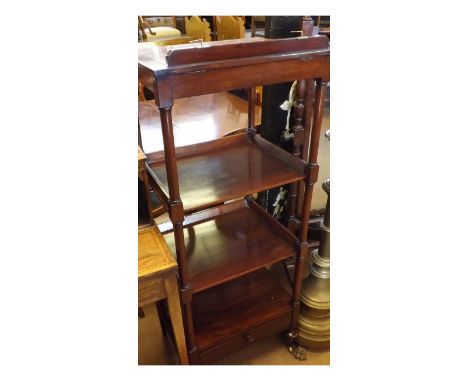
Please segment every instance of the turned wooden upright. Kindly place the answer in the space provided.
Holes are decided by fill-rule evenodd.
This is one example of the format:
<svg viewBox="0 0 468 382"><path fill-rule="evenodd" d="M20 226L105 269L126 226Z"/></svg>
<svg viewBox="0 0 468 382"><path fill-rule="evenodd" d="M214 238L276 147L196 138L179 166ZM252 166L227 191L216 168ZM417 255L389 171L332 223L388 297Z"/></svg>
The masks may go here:
<svg viewBox="0 0 468 382"><path fill-rule="evenodd" d="M236 197L247 195L283 184L290 184L290 220L298 219L295 211L299 207L302 214L300 224L289 232L256 205L255 201L247 199L247 206L280 236L287 242L295 243L296 253L296 264L293 291L290 302L288 325L288 336L291 346L296 340L299 308L299 296L304 258L308 250L307 231L313 186L318 176L317 152L321 123L321 106L323 99L321 84L329 79L329 50L327 37L311 37L271 40L258 39L222 41L176 48L141 46L139 53L139 80L147 87L154 89L155 101L160 113L162 132L165 152L148 156L154 167L148 166L148 171L152 175L151 184L169 213L179 269L179 283L190 363L195 364L200 363L194 327L193 290L189 276L187 253L184 237L184 224L190 227L190 218L185 219L188 213L219 205ZM171 110L175 99L237 89L249 89L249 118L245 133L248 142L237 136L175 150ZM197 206L196 199L188 199L191 204L184 208L184 193L197 193L179 177L178 159L194 157L198 153L206 151L214 158L231 146L252 147L265 155L265 162L259 166L249 169L250 174L239 174L240 177L254 177L241 181L231 182L225 177L219 177L218 189L206 198L206 190L199 190L200 198L205 197ZM255 86L293 81L299 79L294 114L294 150L292 155L266 141L258 135L254 125ZM315 102L310 149L306 158L302 157L304 143L304 116L309 112L305 101L307 80L316 84ZM257 331L263 335L268 332L274 333L282 328L283 321L276 321L272 326L259 326ZM298 181L304 184L305 189L302 206L298 206L297 197ZM228 345L239 349L238 339L231 339L218 347L224 353ZM245 264L235 264L239 269L235 277L240 277L256 269L248 270ZM246 343L254 342L252 335L248 334L243 336ZM159 172L160 161L164 162L164 180ZM282 163L286 167L283 174L275 172ZM265 171L265 178L255 178L260 171ZM274 158L276 166L267 165ZM209 359L216 351L216 347L211 350ZM182 175L188 177L194 175L187 172Z"/></svg>

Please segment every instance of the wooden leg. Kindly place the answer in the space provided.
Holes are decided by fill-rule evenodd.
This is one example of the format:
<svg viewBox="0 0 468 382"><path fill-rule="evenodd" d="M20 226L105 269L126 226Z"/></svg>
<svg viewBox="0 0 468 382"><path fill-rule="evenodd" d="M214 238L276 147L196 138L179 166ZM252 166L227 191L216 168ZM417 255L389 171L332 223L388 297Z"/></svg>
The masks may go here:
<svg viewBox="0 0 468 382"><path fill-rule="evenodd" d="M155 303L157 311L161 326L162 333L165 337L166 336L168 335L167 330L167 318L165 312L164 299L163 299L156 302Z"/></svg>
<svg viewBox="0 0 468 382"><path fill-rule="evenodd" d="M179 292L177 283L176 274L174 273L166 277L165 278L165 286L167 294L168 308L170 316L177 348L179 354L180 360L182 365L188 365L188 358L185 337L180 304L179 296Z"/></svg>

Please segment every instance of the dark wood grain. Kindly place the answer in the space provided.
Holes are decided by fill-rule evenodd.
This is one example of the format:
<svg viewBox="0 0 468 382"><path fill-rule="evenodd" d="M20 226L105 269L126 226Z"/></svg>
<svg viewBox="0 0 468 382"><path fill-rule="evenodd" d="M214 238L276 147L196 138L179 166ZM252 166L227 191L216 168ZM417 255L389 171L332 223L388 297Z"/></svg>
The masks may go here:
<svg viewBox="0 0 468 382"><path fill-rule="evenodd" d="M291 311L290 296L266 269L261 269L247 276L224 284L201 293L194 296L193 301L194 325L197 347L202 351L246 332L258 326L283 315Z"/></svg>
<svg viewBox="0 0 468 382"><path fill-rule="evenodd" d="M182 98L190 96L206 94L251 87L261 85L266 85L282 83L296 80L298 78L309 78L315 74L316 76L324 79L324 81L329 81L329 59L328 52L318 52L320 53L310 54L302 58L295 58L283 59L283 61L273 61L260 64L253 62L243 65L237 61L237 66L225 68L207 68L185 73L174 73L172 76L172 89L174 98ZM252 66L257 66L256 70L252 70Z"/></svg>
<svg viewBox="0 0 468 382"><path fill-rule="evenodd" d="M295 253L295 244L290 237L271 227L271 223L260 216L255 210L251 209L244 200L236 202L238 208L217 216L212 220L191 226L194 231L191 235L187 228L184 229L185 244L188 272L188 277L194 294L198 292L243 275L265 266L290 257ZM173 235L168 233L165 238L171 251L175 254L175 245Z"/></svg>
<svg viewBox="0 0 468 382"><path fill-rule="evenodd" d="M282 55L328 48L329 42L327 38L323 36L313 36L315 37L279 39L270 40L266 39L256 40L238 40L237 44L229 40L203 46L204 47L196 47L173 49L168 52L167 59L168 66L187 65L197 63L221 60L238 60L244 58L252 58L256 57L262 60L265 56L274 55Z"/></svg>
<svg viewBox="0 0 468 382"><path fill-rule="evenodd" d="M301 180L304 176L302 162L284 151L280 160L276 152L281 149L270 144L260 145L249 140L246 133L241 136L227 137L207 143L182 147L176 150L177 164L179 176L180 195L186 212L190 212L205 208L249 194ZM169 186L166 174L166 167L163 162L152 161L158 158L158 153L148 154L148 161L149 173L158 184L165 194L169 195ZM286 157L290 158L291 165L286 164ZM275 155L270 154L268 148L269 146ZM262 141L263 139L256 136L256 140Z"/></svg>

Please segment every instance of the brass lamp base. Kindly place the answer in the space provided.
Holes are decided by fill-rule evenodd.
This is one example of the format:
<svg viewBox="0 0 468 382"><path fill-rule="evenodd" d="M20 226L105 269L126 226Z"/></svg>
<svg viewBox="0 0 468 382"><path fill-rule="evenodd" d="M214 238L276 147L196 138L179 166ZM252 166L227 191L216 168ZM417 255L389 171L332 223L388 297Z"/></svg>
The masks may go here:
<svg viewBox="0 0 468 382"><path fill-rule="evenodd" d="M301 310L298 322L298 336L297 341L299 345L310 350L319 351L324 351L329 350L330 344L330 183L328 179L323 185L323 189L327 192L328 196L327 206L325 216L321 226L321 237L319 249L313 250L311 254L310 273L308 277L303 283L300 296L301 306Z"/></svg>
<svg viewBox="0 0 468 382"><path fill-rule="evenodd" d="M309 350L318 351L328 351L330 344L330 279L319 278L312 274L304 281L301 293L301 311L298 322L298 343Z"/></svg>

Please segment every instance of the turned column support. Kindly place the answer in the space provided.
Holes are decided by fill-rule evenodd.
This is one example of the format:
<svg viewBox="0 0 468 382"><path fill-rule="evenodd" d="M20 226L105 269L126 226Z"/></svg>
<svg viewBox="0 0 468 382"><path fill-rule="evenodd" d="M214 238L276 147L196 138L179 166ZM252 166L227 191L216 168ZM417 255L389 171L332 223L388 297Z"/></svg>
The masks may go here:
<svg viewBox="0 0 468 382"><path fill-rule="evenodd" d="M183 229L184 213L183 204L180 198L180 194L173 132L172 119L172 106L167 107L159 107L164 147L165 162L169 193L169 214L173 227L179 274L179 288L180 296L183 306L183 312L185 319L185 332L188 344L188 352L192 363L196 363L197 359L197 350L195 341L191 303L192 299L192 288L189 282Z"/></svg>
<svg viewBox="0 0 468 382"><path fill-rule="evenodd" d="M298 156L303 155L303 159L307 161L305 172L305 184L303 198L301 194L302 203L301 218L298 233L299 240L298 245L298 251L295 261L295 270L293 292L291 302L293 310L289 332L287 337L289 349L297 358L305 359L304 349L297 346L297 339L298 317L300 308L300 304L299 300L302 283L302 276L304 264L304 259L308 250L308 242L307 237L313 191L313 187L318 178L318 173L319 167L317 161L321 127L323 112L323 102L324 96L322 79L315 79L315 99L314 104L312 129L310 133L310 141L304 142L304 99L306 88L306 81L298 82L296 92L296 101L294 105L294 111L295 123L293 129L295 135L298 130L302 130L299 136L299 140L294 142L293 154ZM289 213L288 226L295 218L296 222L294 228L297 228L297 219L294 214L299 212L297 209L297 183L289 189L294 192L288 200L289 206ZM305 149L301 151L302 146L296 146L302 138L301 144L310 145L306 158L304 157L307 151Z"/></svg>

